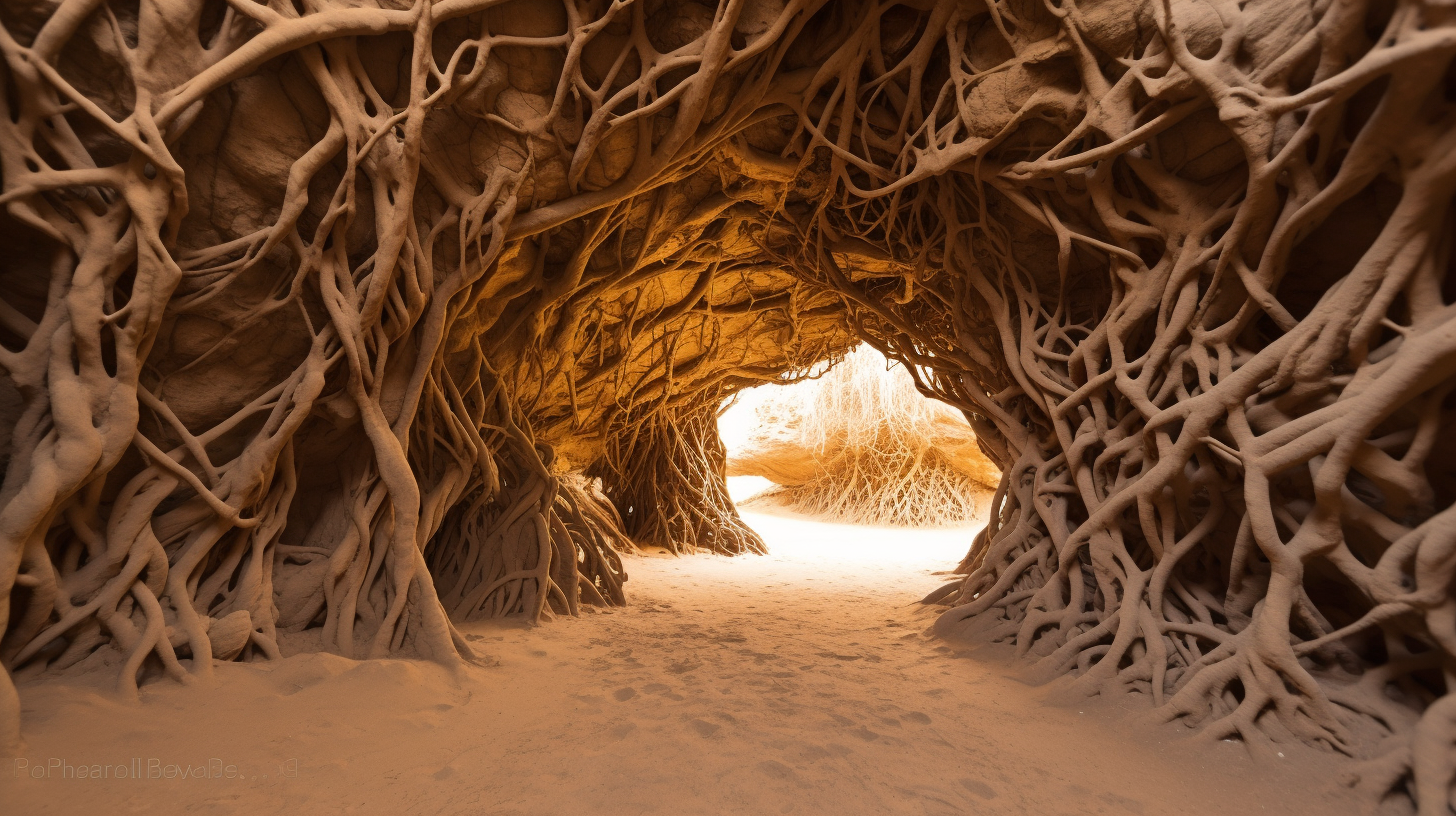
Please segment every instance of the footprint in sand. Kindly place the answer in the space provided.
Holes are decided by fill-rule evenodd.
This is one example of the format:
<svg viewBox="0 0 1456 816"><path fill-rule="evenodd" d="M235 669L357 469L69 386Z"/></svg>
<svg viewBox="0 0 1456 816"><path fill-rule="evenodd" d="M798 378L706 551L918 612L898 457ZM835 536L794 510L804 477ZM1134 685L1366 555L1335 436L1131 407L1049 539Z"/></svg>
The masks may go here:
<svg viewBox="0 0 1456 816"><path fill-rule="evenodd" d="M637 696L637 691L631 687L624 687L613 692L613 697L620 702L624 702Z"/></svg>
<svg viewBox="0 0 1456 816"><path fill-rule="evenodd" d="M793 779L796 775L793 769L781 762L774 760L766 760L757 764L758 769L767 775L773 778L785 781Z"/></svg>
<svg viewBox="0 0 1456 816"><path fill-rule="evenodd" d="M983 799L991 799L996 797L997 793L993 788L986 784L977 780L966 778L958 780L960 785L972 794Z"/></svg>
<svg viewBox="0 0 1456 816"><path fill-rule="evenodd" d="M696 730L699 735L705 738L712 738L721 730L722 726L699 719L695 718L689 721L690 725Z"/></svg>
<svg viewBox="0 0 1456 816"><path fill-rule="evenodd" d="M1142 802L1109 792L1101 794L1099 798L1103 801L1122 812L1130 814L1140 814L1144 813L1144 806Z"/></svg>
<svg viewBox="0 0 1456 816"><path fill-rule="evenodd" d="M827 758L835 755L821 746L809 744L804 746L800 752L801 756L808 761L812 761Z"/></svg>

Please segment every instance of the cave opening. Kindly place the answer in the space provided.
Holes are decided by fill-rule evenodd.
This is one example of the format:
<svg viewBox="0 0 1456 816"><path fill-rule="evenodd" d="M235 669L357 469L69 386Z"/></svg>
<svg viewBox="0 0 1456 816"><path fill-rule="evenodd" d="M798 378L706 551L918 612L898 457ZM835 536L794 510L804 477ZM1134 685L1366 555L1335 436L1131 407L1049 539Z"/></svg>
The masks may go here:
<svg viewBox="0 0 1456 816"><path fill-rule="evenodd" d="M768 517L787 517L830 525L818 538L862 542L876 539L889 558L898 544L915 540L923 530L960 530L964 551L977 525L984 526L1000 472L977 446L973 429L960 413L919 393L905 368L865 343L851 348L842 359L825 364L790 383L762 385L733 394L719 407L718 433L726 451L726 473L730 496L753 529L773 525Z"/></svg>

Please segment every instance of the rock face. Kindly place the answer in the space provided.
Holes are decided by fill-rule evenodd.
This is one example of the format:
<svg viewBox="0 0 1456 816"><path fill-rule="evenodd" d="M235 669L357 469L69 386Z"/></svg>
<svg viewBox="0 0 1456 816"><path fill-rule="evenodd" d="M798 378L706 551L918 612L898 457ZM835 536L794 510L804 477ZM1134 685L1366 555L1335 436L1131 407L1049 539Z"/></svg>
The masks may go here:
<svg viewBox="0 0 1456 816"><path fill-rule="evenodd" d="M756 431L728 457L727 474L761 476L780 486L751 499L749 505L781 505L830 520L893 526L966 525L976 518L977 507L984 511L1002 474L978 447L973 430L952 408L919 396L909 373L900 365L886 370L886 359L872 348L861 347L817 380L775 393L754 406Z"/></svg>
<svg viewBox="0 0 1456 816"><path fill-rule="evenodd" d="M813 442L804 438L803 429L807 422L806 415L812 408L812 399L796 392L793 398L784 398L771 393L766 400L753 406L753 429L751 434L729 450L726 466L727 476L761 476L779 485L798 485L813 479L819 468L814 455Z"/></svg>
<svg viewBox="0 0 1456 816"><path fill-rule="evenodd" d="M1454 779L1456 420L1453 37L1451 9L1433 0L988 2L336 0L19 1L0 4L0 245L0 464L0 658L8 670L119 662L123 692L154 668L175 678L211 670L207 619L249 613L241 659L268 659L294 634L348 656L410 654L450 663L470 657L448 613L545 615L622 599L620 476L649 469L672 507L697 513L693 535L723 522L713 440L657 432L743 386L794 376L865 338L909 365L924 389L963 412L1004 479L940 631L1004 640L1092 692L1140 691L1163 715L1254 746L1294 738L1372 759L1361 788L1442 813ZM0 744L18 745L18 697L0 675ZM605 473L600 496L571 473Z"/></svg>

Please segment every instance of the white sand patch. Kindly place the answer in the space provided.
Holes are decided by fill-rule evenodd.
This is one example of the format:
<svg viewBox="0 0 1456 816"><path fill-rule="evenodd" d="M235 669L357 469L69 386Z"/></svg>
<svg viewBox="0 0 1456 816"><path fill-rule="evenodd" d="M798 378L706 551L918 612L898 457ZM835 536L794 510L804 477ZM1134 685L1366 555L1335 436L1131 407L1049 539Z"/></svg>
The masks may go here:
<svg viewBox="0 0 1456 816"><path fill-rule="evenodd" d="M241 778L79 779L48 769L41 779L0 772L0 811L6 814L341 813L568 816L764 814L1045 816L1156 814L1355 814L1344 789L1308 789L1314 780L1336 780L1343 765L1331 755L1288 745L1279 764L1254 765L1238 745L1194 743L1175 727L1133 724L1147 707L1135 699L1059 702L1056 692L1015 680L993 649L969 653L921 634L937 612L916 603L963 554L972 530L913 531L847 527L748 513L773 552L768 556L631 557L628 608L532 627L506 621L468 624L463 630L496 664L453 677L431 664L394 660L356 662L329 655L299 655L272 664L220 665L215 688L184 688L166 680L145 687L140 708L113 701L109 677L23 687L27 766L150 763L202 769L233 766Z"/></svg>
<svg viewBox="0 0 1456 816"><path fill-rule="evenodd" d="M773 487L774 483L766 478L759 476L736 476L726 478L729 495L736 504L741 503L764 491Z"/></svg>

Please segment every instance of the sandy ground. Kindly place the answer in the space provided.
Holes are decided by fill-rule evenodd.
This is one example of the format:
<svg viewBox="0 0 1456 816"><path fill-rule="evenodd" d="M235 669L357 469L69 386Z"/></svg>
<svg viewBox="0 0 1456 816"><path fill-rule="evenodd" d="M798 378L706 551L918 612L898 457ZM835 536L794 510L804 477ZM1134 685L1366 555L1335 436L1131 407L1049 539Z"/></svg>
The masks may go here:
<svg viewBox="0 0 1456 816"><path fill-rule="evenodd" d="M80 813L683 814L1027 814L1353 814L1357 808L1334 783L1342 767L1334 757L1295 747L1280 762L1256 766L1237 744L1196 745L1181 728L1136 722L1146 708L1135 699L1067 702L1058 689L1021 683L994 648L970 652L922 635L935 612L914 603L963 552L971 531L902 532L837 526L750 513L774 554L742 558L648 556L629 560L631 607L533 627L503 621L468 624L464 630L495 663L454 679L433 665L404 661L356 662L329 655L299 655L271 664L222 664L215 688L186 688L166 680L145 687L140 707L118 703L97 678L22 687L27 753L0 781L0 813ZM76 779L83 764L90 771L141 768L143 779Z"/></svg>

